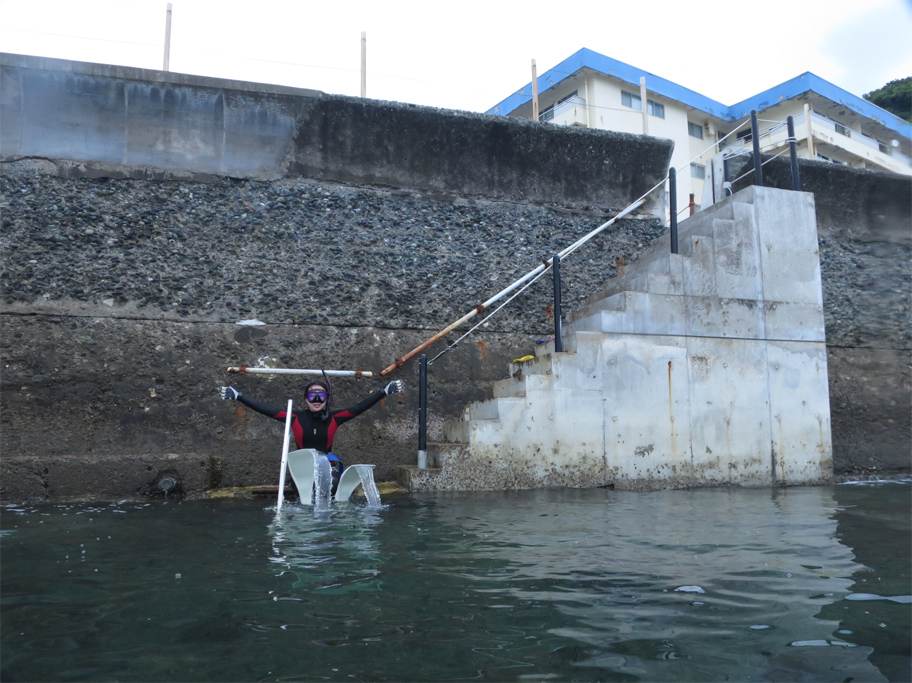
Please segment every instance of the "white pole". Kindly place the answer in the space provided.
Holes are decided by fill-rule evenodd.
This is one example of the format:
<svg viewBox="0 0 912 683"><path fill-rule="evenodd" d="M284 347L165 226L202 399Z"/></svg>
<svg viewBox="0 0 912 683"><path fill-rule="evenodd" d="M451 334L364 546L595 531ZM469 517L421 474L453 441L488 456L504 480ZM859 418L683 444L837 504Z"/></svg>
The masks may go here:
<svg viewBox="0 0 912 683"><path fill-rule="evenodd" d="M643 127L643 134L648 136L648 94L646 86L646 78L641 76L640 83L640 94L642 111Z"/></svg>
<svg viewBox="0 0 912 683"><path fill-rule="evenodd" d="M227 372L237 374L277 374L300 375L320 375L348 377L362 377L369 378L373 376L373 372L357 370L352 371L336 370L306 369L262 368L252 368L244 366L227 367Z"/></svg>
<svg viewBox="0 0 912 683"><path fill-rule="evenodd" d="M289 398L287 406L283 445L277 502L277 512L280 512L283 504L286 473L289 448L289 439L292 417L292 413L293 401Z"/></svg>
<svg viewBox="0 0 912 683"><path fill-rule="evenodd" d="M170 54L171 30L172 10L172 3L168 3L167 6L166 16L165 39L163 66L163 71L169 72Z"/></svg>
<svg viewBox="0 0 912 683"><path fill-rule="evenodd" d="M366 32L362 32L361 35L361 97L366 99Z"/></svg>
<svg viewBox="0 0 912 683"><path fill-rule="evenodd" d="M813 161L816 157L813 135L812 120L812 112L809 104L804 104L804 111L807 128L808 156Z"/></svg>
<svg viewBox="0 0 912 683"><path fill-rule="evenodd" d="M539 123L539 104L538 93L536 60L532 59L532 120Z"/></svg>

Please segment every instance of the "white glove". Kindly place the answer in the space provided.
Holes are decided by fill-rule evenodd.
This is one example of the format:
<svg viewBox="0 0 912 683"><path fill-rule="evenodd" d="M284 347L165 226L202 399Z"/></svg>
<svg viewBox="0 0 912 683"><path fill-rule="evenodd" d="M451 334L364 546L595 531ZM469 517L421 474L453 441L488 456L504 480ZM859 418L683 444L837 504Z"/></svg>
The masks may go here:
<svg viewBox="0 0 912 683"><path fill-rule="evenodd" d="M225 400L229 399L236 400L243 394L231 386L224 387L220 387L218 391L221 399Z"/></svg>
<svg viewBox="0 0 912 683"><path fill-rule="evenodd" d="M395 393L399 393L403 391L404 385L403 380L396 380L389 383L383 390L386 395L389 395Z"/></svg>

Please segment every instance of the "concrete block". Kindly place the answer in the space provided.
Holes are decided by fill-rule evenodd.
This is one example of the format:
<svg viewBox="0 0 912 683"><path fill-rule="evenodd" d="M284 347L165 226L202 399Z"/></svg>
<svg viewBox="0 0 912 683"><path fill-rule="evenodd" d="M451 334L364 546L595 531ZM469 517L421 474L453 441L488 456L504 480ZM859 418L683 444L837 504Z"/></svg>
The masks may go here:
<svg viewBox="0 0 912 683"><path fill-rule="evenodd" d="M711 237L691 236L684 242L688 256L682 261L683 294L691 296L718 296L716 273L714 249L714 244Z"/></svg>
<svg viewBox="0 0 912 683"><path fill-rule="evenodd" d="M627 304L623 312L606 311L602 313L601 331L608 333L628 333L665 335L672 334L684 334L686 330L682 296L651 294L637 292L626 292Z"/></svg>
<svg viewBox="0 0 912 683"><path fill-rule="evenodd" d="M822 286L819 256L817 250L805 252L791 251L769 244L764 247L762 255L763 298L769 300L809 304L822 306Z"/></svg>
<svg viewBox="0 0 912 683"><path fill-rule="evenodd" d="M752 195L759 241L764 251L768 245L802 253L814 252L818 249L817 223L814 197L813 193L784 191L763 187L752 186L746 195Z"/></svg>
<svg viewBox="0 0 912 683"><path fill-rule="evenodd" d="M684 263L686 259L679 254L666 253L658 257L649 265L647 273L647 288L649 293L672 295L680 295L684 293Z"/></svg>
<svg viewBox="0 0 912 683"><path fill-rule="evenodd" d="M681 337L647 337L625 336L616 338L606 337L603 353L607 358L616 358L615 372L606 374L603 392L607 398L605 423L607 464L609 477L642 481L659 481L679 485L690 479L690 461L688 437L689 409L688 405L686 348Z"/></svg>
<svg viewBox="0 0 912 683"><path fill-rule="evenodd" d="M782 484L809 484L829 482L832 477L832 448L826 348L824 343L784 342L771 342L766 345L771 418L772 466L776 482Z"/></svg>
<svg viewBox="0 0 912 683"><path fill-rule="evenodd" d="M525 383L522 379L510 378L495 381L493 385L493 395L495 398L502 397L522 397L526 396Z"/></svg>
<svg viewBox="0 0 912 683"><path fill-rule="evenodd" d="M499 416L499 399L495 398L489 400L470 403L463 412L463 420L496 420Z"/></svg>
<svg viewBox="0 0 912 683"><path fill-rule="evenodd" d="M765 336L763 308L760 303L753 299L722 299L715 297L694 297L683 297L682 307L685 320L685 334L692 336L712 336L732 338L750 338L759 339Z"/></svg>
<svg viewBox="0 0 912 683"><path fill-rule="evenodd" d="M468 444L470 436L469 422L462 420L458 421L454 420L452 421L447 421L444 426L444 432L447 442L457 444Z"/></svg>
<svg viewBox="0 0 912 683"><path fill-rule="evenodd" d="M691 423L690 428L694 485L736 484L741 485L769 485L771 481L769 450L770 438L769 399L767 389L766 365L756 361L764 356L765 341L757 340L723 339L703 337L691 337L687 339L690 388Z"/></svg>
<svg viewBox="0 0 912 683"><path fill-rule="evenodd" d="M732 206L734 217L733 222L724 221L714 222L713 236L715 273L718 294L722 297L759 300L763 299L762 282L760 267L759 243L756 231L756 223L752 206L748 204L736 203Z"/></svg>
<svg viewBox="0 0 912 683"><path fill-rule="evenodd" d="M823 308L823 304L803 304L766 300L763 309L765 333L766 338L773 340L785 340L818 342L826 342Z"/></svg>

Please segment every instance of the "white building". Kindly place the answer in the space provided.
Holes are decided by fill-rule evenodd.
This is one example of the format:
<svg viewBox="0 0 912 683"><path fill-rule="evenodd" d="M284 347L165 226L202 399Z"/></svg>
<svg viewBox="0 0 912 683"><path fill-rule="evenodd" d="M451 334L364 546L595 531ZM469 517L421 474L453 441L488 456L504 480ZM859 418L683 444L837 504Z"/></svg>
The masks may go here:
<svg viewBox="0 0 912 683"><path fill-rule="evenodd" d="M788 116L793 116L799 156L858 167L912 175L912 124L808 72L729 107L670 81L584 48L537 78L539 120L557 125L572 125L667 138L675 142L671 163L676 170L678 182L677 201L679 213L684 213L693 196L694 209L712 197L711 176L712 160L724 147L727 154L751 147L750 110L758 111L761 151L765 156L787 152L788 138L785 122ZM487 113L533 119L533 91L531 82L492 108Z"/></svg>

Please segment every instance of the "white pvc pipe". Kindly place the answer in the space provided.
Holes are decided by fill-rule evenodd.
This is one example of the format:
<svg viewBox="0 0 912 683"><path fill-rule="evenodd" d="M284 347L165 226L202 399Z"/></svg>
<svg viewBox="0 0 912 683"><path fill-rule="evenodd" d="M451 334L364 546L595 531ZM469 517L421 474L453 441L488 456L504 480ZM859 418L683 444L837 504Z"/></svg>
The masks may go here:
<svg viewBox="0 0 912 683"><path fill-rule="evenodd" d="M289 398L287 406L283 445L277 502L277 512L281 511L284 498L284 492L287 464L289 448L289 438L291 426L293 401Z"/></svg>
<svg viewBox="0 0 912 683"><path fill-rule="evenodd" d="M302 375L318 375L337 376L372 377L373 373L369 371L364 371L358 370L352 371L336 370L304 369L262 368L258 367L254 368L242 366L227 367L227 372L239 374L279 374Z"/></svg>

